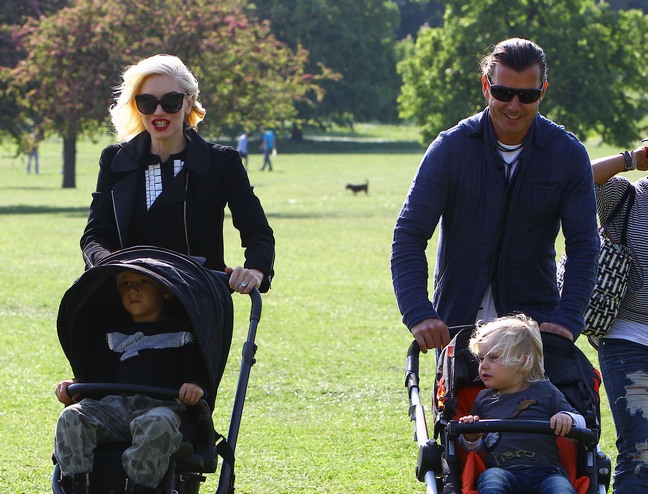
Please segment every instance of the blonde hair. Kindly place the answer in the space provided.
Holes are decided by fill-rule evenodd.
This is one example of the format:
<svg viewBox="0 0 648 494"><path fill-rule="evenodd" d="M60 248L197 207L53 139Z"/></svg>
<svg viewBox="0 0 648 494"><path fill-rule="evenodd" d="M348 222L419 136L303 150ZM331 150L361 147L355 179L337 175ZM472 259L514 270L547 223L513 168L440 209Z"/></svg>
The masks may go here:
<svg viewBox="0 0 648 494"><path fill-rule="evenodd" d="M165 54L158 54L142 60L136 64L127 67L122 76L122 83L115 88L115 102L110 108L111 118L118 140L122 142L130 140L145 129L141 115L136 106L134 97L139 91L146 78L153 75L163 75L176 78L192 104L190 113L184 117L187 127L195 129L204 118L206 111L198 100L199 92L198 81L182 61L177 57Z"/></svg>
<svg viewBox="0 0 648 494"><path fill-rule="evenodd" d="M544 370L543 345L538 324L531 318L523 314L519 314L512 316L502 317L485 324L479 324L469 342L469 348L477 356L481 346L488 348L489 352L499 356L498 361L508 368L515 368L521 373L527 382L545 381Z"/></svg>

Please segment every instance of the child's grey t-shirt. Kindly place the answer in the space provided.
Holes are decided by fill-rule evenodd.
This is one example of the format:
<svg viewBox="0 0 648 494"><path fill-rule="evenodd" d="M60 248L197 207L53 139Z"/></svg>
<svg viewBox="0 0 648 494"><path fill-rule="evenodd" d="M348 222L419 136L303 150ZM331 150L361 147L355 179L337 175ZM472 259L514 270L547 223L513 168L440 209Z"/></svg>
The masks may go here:
<svg viewBox="0 0 648 494"><path fill-rule="evenodd" d="M513 393L500 395L493 389L482 390L478 395L473 405L472 414L477 415L482 419L502 419L517 418L521 420L548 420L557 413L563 411L577 413L558 389L547 380L533 383L525 390ZM495 467L506 468L523 465L554 465L562 468L559 456L555 436L522 432L510 433L491 432L485 434L482 438L486 449L485 464L487 468Z"/></svg>

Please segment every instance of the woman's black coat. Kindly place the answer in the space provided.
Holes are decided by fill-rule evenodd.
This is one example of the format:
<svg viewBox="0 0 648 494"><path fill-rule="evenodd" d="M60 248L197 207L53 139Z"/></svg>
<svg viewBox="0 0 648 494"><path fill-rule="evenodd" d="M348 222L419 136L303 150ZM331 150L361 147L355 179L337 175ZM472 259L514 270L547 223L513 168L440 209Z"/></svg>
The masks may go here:
<svg viewBox="0 0 648 494"><path fill-rule="evenodd" d="M188 145L183 169L168 183L147 212L145 202L144 171L150 163L150 135L145 131L126 143L111 145L102 150L96 191L93 196L87 224L80 242L86 266L91 267L112 252L135 245L151 245L169 249L198 258L205 258L205 267L222 271L226 265L224 258L223 235L224 211L226 204L230 209L234 226L239 230L242 246L245 250L245 267L258 269L265 274L260 290L267 291L273 276L274 248L274 237L262 207L251 186L238 152L230 147L208 143L191 129L186 134Z"/></svg>

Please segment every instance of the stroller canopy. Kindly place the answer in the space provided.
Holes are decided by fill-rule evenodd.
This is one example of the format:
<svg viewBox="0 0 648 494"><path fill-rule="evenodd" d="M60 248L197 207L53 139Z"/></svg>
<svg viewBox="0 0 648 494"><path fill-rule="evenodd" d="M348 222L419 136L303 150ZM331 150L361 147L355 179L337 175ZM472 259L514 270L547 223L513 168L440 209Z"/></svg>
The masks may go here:
<svg viewBox="0 0 648 494"><path fill-rule="evenodd" d="M110 377L98 363L102 362L102 355L106 350L106 330L110 325L126 320L129 316L121 305L116 286L115 274L126 269L137 271L156 280L166 287L175 295L173 311L185 317L198 343L210 380L210 387L205 398L213 411L216 393L229 353L233 328L233 305L230 291L225 283L226 275L206 269L193 259L170 250L154 247L132 247L112 254L80 276L64 294L58 311L57 326L59 341L77 379L83 382L110 382Z"/></svg>

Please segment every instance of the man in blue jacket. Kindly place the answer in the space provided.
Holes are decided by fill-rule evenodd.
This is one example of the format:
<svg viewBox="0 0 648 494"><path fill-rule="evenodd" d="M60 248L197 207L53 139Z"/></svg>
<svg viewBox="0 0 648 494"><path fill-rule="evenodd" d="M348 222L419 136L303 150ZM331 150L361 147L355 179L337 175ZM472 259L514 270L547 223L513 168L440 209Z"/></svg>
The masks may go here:
<svg viewBox="0 0 648 494"><path fill-rule="evenodd" d="M448 327L471 324L514 312L522 312L539 322L541 331L556 333L573 341L583 329L583 316L595 281L599 243L592 172L588 155L583 145L575 136L537 112L548 86L545 54L539 46L528 40L513 38L500 42L482 61L482 91L488 103L487 108L439 135L428 148L395 225L391 260L393 285L403 320L418 342L422 351L446 346L451 336ZM568 256L562 295L556 284L555 241L561 227L565 238L565 251ZM428 268L425 249L440 221L440 226L432 301L428 295Z"/></svg>

